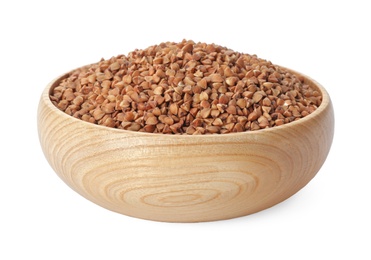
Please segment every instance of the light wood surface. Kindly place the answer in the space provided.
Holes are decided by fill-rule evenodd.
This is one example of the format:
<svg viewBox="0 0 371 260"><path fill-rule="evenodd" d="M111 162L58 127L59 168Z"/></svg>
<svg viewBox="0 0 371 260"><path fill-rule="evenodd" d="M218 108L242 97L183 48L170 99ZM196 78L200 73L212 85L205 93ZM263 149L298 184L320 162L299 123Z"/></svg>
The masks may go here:
<svg viewBox="0 0 371 260"><path fill-rule="evenodd" d="M194 222L227 219L247 215L270 207L288 198L305 186L316 174L324 162L328 153L333 139L334 123L333 109L329 96L322 86L306 76L306 81L320 90L323 96L323 103L314 113L298 121L278 127L251 132L220 135L182 136L141 133L109 128L88 123L71 117L54 107L49 98L49 92L56 84L61 77L51 82L45 89L40 100L38 112L38 129L41 146L48 161L60 178L74 190L89 200L107 209L130 216L151 220L175 222Z"/></svg>

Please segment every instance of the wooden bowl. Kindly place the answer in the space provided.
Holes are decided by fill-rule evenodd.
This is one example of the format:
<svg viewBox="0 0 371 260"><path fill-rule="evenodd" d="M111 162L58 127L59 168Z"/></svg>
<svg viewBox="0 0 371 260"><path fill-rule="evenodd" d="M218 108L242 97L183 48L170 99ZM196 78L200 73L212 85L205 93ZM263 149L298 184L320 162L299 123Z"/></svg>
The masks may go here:
<svg viewBox="0 0 371 260"><path fill-rule="evenodd" d="M88 123L70 116L61 111L52 104L49 97L51 91L66 74L52 81L43 91L38 108L38 132L43 151L50 165L63 181L85 198L107 209L130 216L157 221L180 222L195 222L227 219L251 214L270 207L290 197L306 185L317 173L327 157L333 139L334 123L333 109L329 95L320 84L304 75L306 82L321 92L323 97L322 103L315 112L297 121L269 129L240 133L196 136L151 134L111 128Z"/></svg>

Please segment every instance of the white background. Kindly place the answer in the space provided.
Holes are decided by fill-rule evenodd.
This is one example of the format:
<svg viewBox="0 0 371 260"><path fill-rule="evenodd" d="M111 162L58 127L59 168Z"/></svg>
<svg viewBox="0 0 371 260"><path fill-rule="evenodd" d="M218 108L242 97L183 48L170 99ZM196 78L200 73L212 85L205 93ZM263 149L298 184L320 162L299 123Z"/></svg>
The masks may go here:
<svg viewBox="0 0 371 260"><path fill-rule="evenodd" d="M0 6L0 105L1 109L0 246L0 259L286 259L371 259L371 222L370 205L371 193L370 148L371 143L369 135L371 74L370 8L366 1L200 1L77 1L36 1L1 1ZM256 214L231 220L192 224L161 223L136 219L108 211L82 198L61 181L48 164L41 150L37 136L36 117L38 99L46 84L59 75L76 67L145 47L165 41L180 41L184 38L226 46L237 51L253 54L306 74L320 82L328 91L333 101L336 118L335 138L329 156L316 177L301 191L283 203Z"/></svg>

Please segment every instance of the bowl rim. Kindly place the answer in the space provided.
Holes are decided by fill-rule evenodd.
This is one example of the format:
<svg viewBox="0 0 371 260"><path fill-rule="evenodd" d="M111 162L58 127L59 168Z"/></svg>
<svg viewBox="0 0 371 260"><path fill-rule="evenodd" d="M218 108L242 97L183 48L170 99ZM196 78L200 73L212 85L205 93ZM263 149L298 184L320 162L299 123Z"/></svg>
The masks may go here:
<svg viewBox="0 0 371 260"><path fill-rule="evenodd" d="M320 106L315 111L308 115L295 121L278 126L252 131L247 131L234 133L220 134L207 134L197 135L175 134L169 134L151 133L127 130L104 126L87 122L69 115L59 109L51 102L50 97L51 89L56 87L58 82L62 79L68 77L73 70L72 70L57 77L47 84L41 96L41 99L47 107L59 115L66 118L66 120L70 120L83 123L88 127L91 127L110 132L114 132L116 134L136 135L146 137L178 138L203 138L201 139L210 138L241 137L248 135L254 135L268 133L274 131L274 132L292 128L295 128L295 126L303 124L322 114L328 107L332 105L331 99L326 89L318 82L312 78L300 72L279 65L275 65L294 74L304 77L304 82L308 84L312 87L320 91L322 96L322 100ZM81 68L89 65L78 67Z"/></svg>

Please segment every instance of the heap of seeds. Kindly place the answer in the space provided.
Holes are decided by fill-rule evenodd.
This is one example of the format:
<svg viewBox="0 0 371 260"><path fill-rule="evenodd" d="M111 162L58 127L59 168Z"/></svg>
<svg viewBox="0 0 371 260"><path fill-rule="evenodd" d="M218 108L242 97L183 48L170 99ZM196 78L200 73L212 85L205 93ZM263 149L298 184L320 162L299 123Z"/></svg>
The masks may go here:
<svg viewBox="0 0 371 260"><path fill-rule="evenodd" d="M88 66L80 68L72 72L53 89L50 98L54 105L67 114L85 121L105 126L134 131L169 134L221 134L263 129L282 125L299 119L311 113L320 105L322 98L318 91L305 84L303 78L254 55L242 54L214 44L198 43L184 40L178 44L168 42L131 52L126 56L122 55Z"/></svg>

